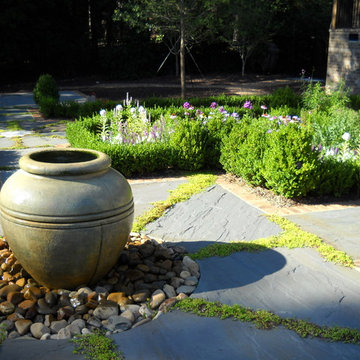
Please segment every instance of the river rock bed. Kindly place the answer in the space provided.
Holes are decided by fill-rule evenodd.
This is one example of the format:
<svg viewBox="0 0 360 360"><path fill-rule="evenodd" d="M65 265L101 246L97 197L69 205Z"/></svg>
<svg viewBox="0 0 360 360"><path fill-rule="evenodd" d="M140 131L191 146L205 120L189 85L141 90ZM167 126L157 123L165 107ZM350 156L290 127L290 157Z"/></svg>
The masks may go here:
<svg viewBox="0 0 360 360"><path fill-rule="evenodd" d="M157 318L167 311L178 301L190 295L195 289L200 276L198 264L187 256L184 247L163 243L137 233L131 233L128 242L117 263L107 275L94 286L83 285L74 290L60 289L50 289L39 284L24 270L9 248L5 238L0 238L0 327L4 327L6 338L29 337L42 340L51 339L68 339L78 334L88 334L95 329L104 329L108 335L133 328Z"/></svg>

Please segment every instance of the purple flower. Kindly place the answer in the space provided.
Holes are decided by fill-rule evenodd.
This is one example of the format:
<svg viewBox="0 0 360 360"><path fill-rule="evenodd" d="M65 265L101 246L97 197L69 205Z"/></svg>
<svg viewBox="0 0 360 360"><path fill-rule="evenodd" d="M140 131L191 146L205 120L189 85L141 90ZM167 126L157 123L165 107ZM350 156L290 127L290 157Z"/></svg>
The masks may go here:
<svg viewBox="0 0 360 360"><path fill-rule="evenodd" d="M239 117L238 113L234 112L231 114L231 117L235 118L239 118Z"/></svg>
<svg viewBox="0 0 360 360"><path fill-rule="evenodd" d="M272 132L272 130L270 129L268 130L267 131L268 134Z"/></svg>
<svg viewBox="0 0 360 360"><path fill-rule="evenodd" d="M215 109L217 107L217 103L216 102L212 102L210 105L210 109L211 108Z"/></svg>
<svg viewBox="0 0 360 360"><path fill-rule="evenodd" d="M334 151L335 153L336 156L339 152L339 148L336 147Z"/></svg>
<svg viewBox="0 0 360 360"><path fill-rule="evenodd" d="M251 101L246 101L243 106L244 108L253 109L253 107Z"/></svg>
<svg viewBox="0 0 360 360"><path fill-rule="evenodd" d="M223 106L222 106L218 108L218 111L221 113L225 113L226 111Z"/></svg>
<svg viewBox="0 0 360 360"><path fill-rule="evenodd" d="M183 108L188 109L189 109L191 105L190 104L189 102L185 102L183 105Z"/></svg>
<svg viewBox="0 0 360 360"><path fill-rule="evenodd" d="M318 148L319 151L323 150L322 149L322 145L319 145Z"/></svg>

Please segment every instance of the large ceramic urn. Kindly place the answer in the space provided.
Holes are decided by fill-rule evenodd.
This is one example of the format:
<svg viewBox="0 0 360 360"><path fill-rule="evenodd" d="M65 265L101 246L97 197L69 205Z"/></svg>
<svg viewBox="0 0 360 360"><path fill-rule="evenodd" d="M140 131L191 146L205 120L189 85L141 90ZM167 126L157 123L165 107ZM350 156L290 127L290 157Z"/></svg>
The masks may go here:
<svg viewBox="0 0 360 360"><path fill-rule="evenodd" d="M20 168L3 185L0 195L0 204L1 222L5 236L11 249L24 268L37 282L50 288L64 288L71 289L81 284L95 283L114 266L128 239L133 220L133 198L131 189L126 179L118 172L110 167L110 158L101 152L81 149L53 149L36 151L22 157L19 162Z"/></svg>

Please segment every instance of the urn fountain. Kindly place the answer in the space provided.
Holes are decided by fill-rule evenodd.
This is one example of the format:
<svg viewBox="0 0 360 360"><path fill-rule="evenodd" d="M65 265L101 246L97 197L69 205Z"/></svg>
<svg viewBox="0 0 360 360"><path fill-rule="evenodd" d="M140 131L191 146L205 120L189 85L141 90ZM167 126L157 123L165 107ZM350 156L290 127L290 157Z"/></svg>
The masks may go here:
<svg viewBox="0 0 360 360"><path fill-rule="evenodd" d="M113 267L127 242L132 225L134 210L132 191L128 182L119 172L111 168L110 158L105 154L98 151L68 148L34 151L20 158L19 163L20 168L4 184L0 193L0 210L1 222L6 239L11 249L24 268L37 282L50 288L64 288L71 289L81 284L92 284L99 280Z"/></svg>

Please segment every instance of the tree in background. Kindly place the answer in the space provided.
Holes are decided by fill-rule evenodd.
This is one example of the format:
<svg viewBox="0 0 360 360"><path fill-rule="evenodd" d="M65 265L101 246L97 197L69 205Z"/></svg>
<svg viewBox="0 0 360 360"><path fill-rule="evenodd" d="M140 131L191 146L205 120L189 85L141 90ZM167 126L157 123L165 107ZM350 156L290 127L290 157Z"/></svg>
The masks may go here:
<svg viewBox="0 0 360 360"><path fill-rule="evenodd" d="M281 50L279 67L285 72L291 72L299 74L301 69L305 69L308 75L325 76L326 72L327 54L329 30L331 22L333 0L288 0L284 8L284 12L279 16L279 22L280 26L276 33L274 40Z"/></svg>
<svg viewBox="0 0 360 360"><path fill-rule="evenodd" d="M128 1L120 1L118 10L115 14L115 18L127 20L132 26L141 28L147 27L150 32L153 39L159 41L163 41L168 40L171 44L171 51L176 52L177 45L180 58L180 72L181 94L182 98L186 97L185 75L185 53L190 51L191 46L203 39L212 32L215 16L216 2L209 0L132 0Z"/></svg>
<svg viewBox="0 0 360 360"><path fill-rule="evenodd" d="M285 73L297 74L303 68L317 76L324 76L325 71L332 0L141 0L0 0L0 7L0 83L36 80L42 73L50 73L59 79L94 75L108 79L136 78L154 75L160 62L170 51L181 56L181 81L185 97L185 54L195 55L199 68L206 68L208 72L237 72L237 53L242 60L242 73L249 69L258 73L264 71L263 63L270 53L263 44L273 42L280 51L277 69ZM186 73L192 66L192 61L186 65ZM164 65L162 72L167 71Z"/></svg>
<svg viewBox="0 0 360 360"><path fill-rule="evenodd" d="M242 76L244 76L247 61L257 47L268 42L274 35L279 26L279 20L275 18L277 14L282 11L283 7L282 1L278 0L224 0L219 3L218 29L220 38L227 43L230 49L236 52L240 55L242 66Z"/></svg>

